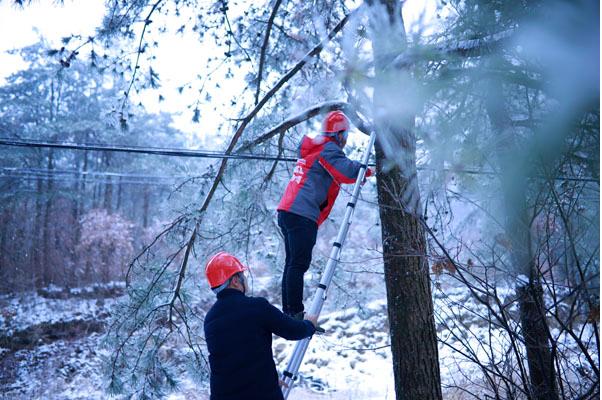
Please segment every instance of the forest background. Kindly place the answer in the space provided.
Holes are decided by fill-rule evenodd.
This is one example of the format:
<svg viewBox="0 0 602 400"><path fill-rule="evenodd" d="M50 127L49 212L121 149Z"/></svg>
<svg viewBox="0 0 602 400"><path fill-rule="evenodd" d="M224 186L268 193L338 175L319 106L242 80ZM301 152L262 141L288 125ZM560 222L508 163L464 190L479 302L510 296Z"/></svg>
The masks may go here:
<svg viewBox="0 0 602 400"><path fill-rule="evenodd" d="M423 10L416 2L370 1L255 2L174 0L104 1L101 19L85 32L41 39L2 57L5 77L0 90L0 193L1 391L10 397L103 398L108 394L139 397L204 395L208 371L202 331L203 317L214 298L203 280L203 264L209 255L226 248L253 268L253 292L279 304L283 250L274 216L274 208L290 175L301 135L318 133L321 118L328 110L343 109L356 125L347 153L357 160L370 132L377 132L376 178L365 184L325 312L324 323L333 336L317 343L300 380L298 398L307 398L313 389L325 398L448 398L585 399L599 396L599 4L594 1L432 1ZM342 198L320 232L305 293L310 295L323 269L346 202ZM39 5L25 1L3 1L2 10L27 13ZM291 347L276 340L275 355L282 369ZM56 385L45 386L44 370L61 372ZM340 379L327 375L331 368L356 373ZM70 3L44 5L59 15ZM365 388L348 389L355 378L366 382ZM61 20L67 31L78 15ZM391 372L384 377L374 373L375 366Z"/></svg>

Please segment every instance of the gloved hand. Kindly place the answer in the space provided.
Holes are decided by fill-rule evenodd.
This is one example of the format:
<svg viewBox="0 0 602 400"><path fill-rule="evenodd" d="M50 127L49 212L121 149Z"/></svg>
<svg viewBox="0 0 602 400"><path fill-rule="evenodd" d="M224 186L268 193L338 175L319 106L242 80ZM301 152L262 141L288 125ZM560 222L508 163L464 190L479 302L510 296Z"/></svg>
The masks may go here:
<svg viewBox="0 0 602 400"><path fill-rule="evenodd" d="M317 322L318 316L316 315L306 315L305 314L304 319L309 321L315 326L313 327L317 326Z"/></svg>
<svg viewBox="0 0 602 400"><path fill-rule="evenodd" d="M317 334L321 334L325 333L325 330L320 326L319 326L317 321L318 317L316 316L305 315L305 320L307 320L311 322L313 324Z"/></svg>
<svg viewBox="0 0 602 400"><path fill-rule="evenodd" d="M366 182L367 178L373 176L375 173L373 169L369 167L366 170L366 172L364 178L362 182L362 186Z"/></svg>

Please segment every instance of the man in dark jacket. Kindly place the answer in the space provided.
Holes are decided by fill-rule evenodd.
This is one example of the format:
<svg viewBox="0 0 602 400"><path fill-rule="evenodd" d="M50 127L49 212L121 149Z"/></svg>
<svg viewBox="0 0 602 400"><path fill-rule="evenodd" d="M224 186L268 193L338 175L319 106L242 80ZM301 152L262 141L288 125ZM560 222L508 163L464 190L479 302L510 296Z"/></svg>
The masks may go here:
<svg viewBox="0 0 602 400"><path fill-rule="evenodd" d="M312 317L302 321L291 319L263 298L246 296L247 286L244 272L248 269L235 257L223 251L213 256L206 265L206 275L210 286L217 295L217 300L205 317L204 325L205 337L209 353L211 400L283 400L272 352L272 333L289 340L298 340L314 335L316 318Z"/></svg>
<svg viewBox="0 0 602 400"><path fill-rule="evenodd" d="M341 184L350 184L355 182L361 166L359 162L348 159L342 149L346 144L350 123L342 111L333 111L326 116L322 126L322 134L314 138L304 136L299 147L299 158L284 194L278 206L278 224L284 237L286 255L282 283L282 300L284 313L299 319L303 319L303 277L310 265L319 225L327 218L337 197ZM367 169L366 177L372 176L372 169Z"/></svg>

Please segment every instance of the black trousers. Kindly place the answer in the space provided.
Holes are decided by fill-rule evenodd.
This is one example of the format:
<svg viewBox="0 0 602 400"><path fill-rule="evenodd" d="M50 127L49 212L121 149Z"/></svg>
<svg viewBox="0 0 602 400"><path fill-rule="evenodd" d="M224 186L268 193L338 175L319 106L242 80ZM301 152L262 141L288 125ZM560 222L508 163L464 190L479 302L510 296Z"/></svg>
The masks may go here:
<svg viewBox="0 0 602 400"><path fill-rule="evenodd" d="M312 257L312 251L316 241L318 226L316 222L308 218L284 211L278 211L278 224L284 237L286 257L282 281L282 294L283 312L292 316L304 310L303 302L303 287L304 283L303 278L304 274L309 268Z"/></svg>

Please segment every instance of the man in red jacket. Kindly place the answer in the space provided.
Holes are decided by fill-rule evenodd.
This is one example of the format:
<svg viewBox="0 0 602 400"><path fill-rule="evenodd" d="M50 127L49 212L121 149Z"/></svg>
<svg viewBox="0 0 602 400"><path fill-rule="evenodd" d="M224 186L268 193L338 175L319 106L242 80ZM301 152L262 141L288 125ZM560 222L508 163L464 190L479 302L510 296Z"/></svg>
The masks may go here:
<svg viewBox="0 0 602 400"><path fill-rule="evenodd" d="M278 206L278 224L284 236L286 257L282 283L282 294L283 312L299 319L303 319L303 276L310 266L313 247L315 245L318 227L328 216L334 204L341 184L350 184L355 182L361 166L359 162L348 159L342 150L346 144L350 123L342 111L334 111L327 114L323 122L321 135L314 138L304 136L299 147L299 157L291 179ZM371 176L373 172L369 168L366 172L366 177Z"/></svg>

